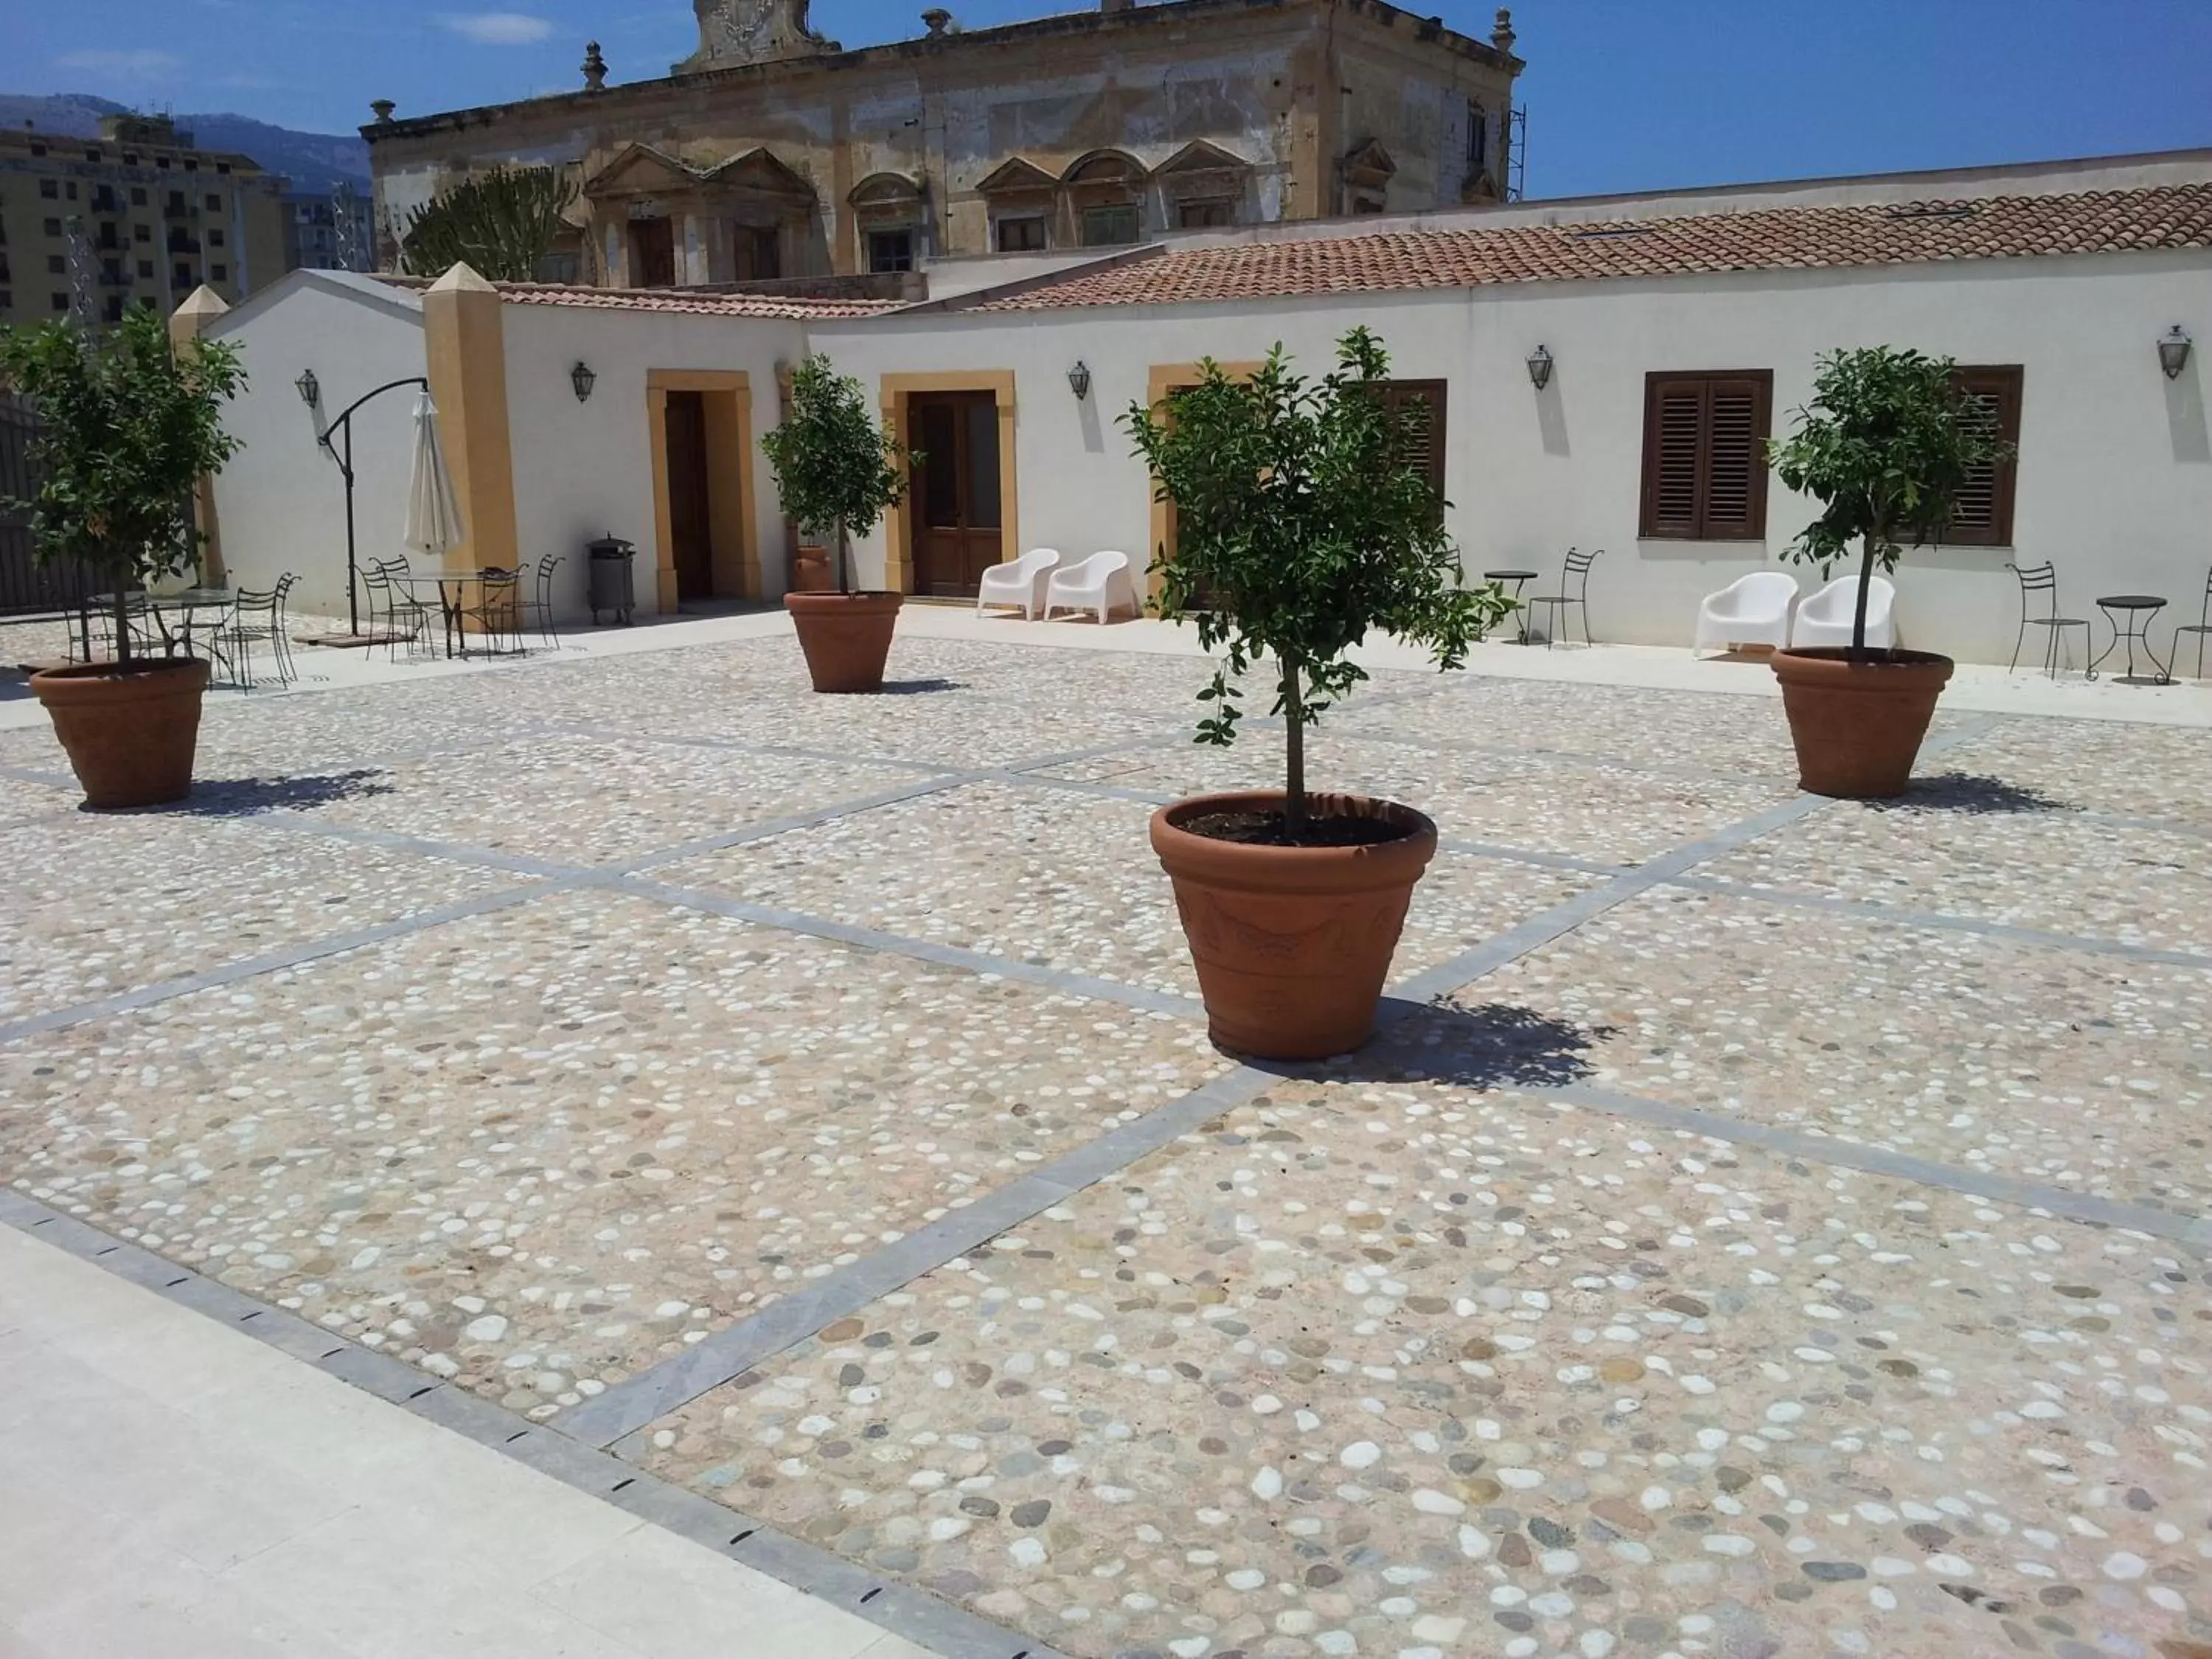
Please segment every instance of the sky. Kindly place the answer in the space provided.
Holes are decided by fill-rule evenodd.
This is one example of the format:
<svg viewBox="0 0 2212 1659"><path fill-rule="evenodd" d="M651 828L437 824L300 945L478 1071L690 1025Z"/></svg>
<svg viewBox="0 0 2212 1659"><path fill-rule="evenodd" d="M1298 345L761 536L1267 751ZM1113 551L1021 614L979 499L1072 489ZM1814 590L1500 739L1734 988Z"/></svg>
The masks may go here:
<svg viewBox="0 0 2212 1659"><path fill-rule="evenodd" d="M1528 118L1526 194L1547 197L2212 145L2212 0L1526 0L1514 10ZM368 119L368 100L389 96L409 115L576 88L584 40L599 39L617 81L660 75L696 40L689 0L494 0L495 9L449 0L0 0L0 92L91 92L136 105L191 112L229 111L308 131L343 131ZM850 47L919 34L918 0L816 0L814 25ZM964 0L956 15L977 27L1063 8L1066 0ZM1452 0L1442 14L1449 26L1486 39L1493 6Z"/></svg>

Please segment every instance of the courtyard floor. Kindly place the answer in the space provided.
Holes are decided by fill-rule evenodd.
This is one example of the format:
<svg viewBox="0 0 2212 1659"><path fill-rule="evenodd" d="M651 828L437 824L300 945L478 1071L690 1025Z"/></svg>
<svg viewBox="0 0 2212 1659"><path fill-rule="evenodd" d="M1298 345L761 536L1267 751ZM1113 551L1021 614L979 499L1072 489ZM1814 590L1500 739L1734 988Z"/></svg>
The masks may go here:
<svg viewBox="0 0 2212 1659"><path fill-rule="evenodd" d="M1261 725L1228 752L1188 742L1200 664L1185 654L1004 645L909 635L881 698L816 698L781 636L210 704L193 799L177 811L88 816L43 726L0 730L9 894L0 939L0 1217L117 1260L320 1365L947 1654L1165 1659L1856 1654L2205 1659L2212 1650L2212 735L2199 726L1942 712L1911 796L1878 806L1803 797L1770 697L1380 671L1310 745L1315 780L1422 805L1445 841L1414 902L1382 1035L1362 1054L1314 1067L1244 1066L1212 1048L1146 817L1179 793L1273 781L1280 738Z"/></svg>

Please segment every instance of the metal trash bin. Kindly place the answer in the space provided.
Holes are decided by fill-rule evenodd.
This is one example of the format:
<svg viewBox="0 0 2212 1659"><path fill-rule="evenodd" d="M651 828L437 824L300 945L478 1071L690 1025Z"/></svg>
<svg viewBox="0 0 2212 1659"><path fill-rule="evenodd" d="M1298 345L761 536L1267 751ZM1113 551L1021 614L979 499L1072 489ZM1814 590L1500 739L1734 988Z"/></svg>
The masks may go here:
<svg viewBox="0 0 2212 1659"><path fill-rule="evenodd" d="M588 543L588 600L594 626L599 625L599 612L611 610L619 625L630 626L634 599L633 564L636 551L634 543L609 535Z"/></svg>

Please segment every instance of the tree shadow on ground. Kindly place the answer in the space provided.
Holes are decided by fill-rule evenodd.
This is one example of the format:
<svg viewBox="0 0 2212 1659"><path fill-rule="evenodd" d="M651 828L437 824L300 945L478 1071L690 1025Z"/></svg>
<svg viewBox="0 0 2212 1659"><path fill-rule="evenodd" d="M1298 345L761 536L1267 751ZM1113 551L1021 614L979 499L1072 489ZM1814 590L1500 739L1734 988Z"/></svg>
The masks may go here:
<svg viewBox="0 0 2212 1659"><path fill-rule="evenodd" d="M2077 806L2027 786L2020 785L1990 775L1952 772L1913 779L1905 796L1869 801L1865 804L1879 811L1945 811L1973 815L2078 811Z"/></svg>
<svg viewBox="0 0 2212 1659"><path fill-rule="evenodd" d="M1479 1089L1559 1086L1589 1077L1594 1069L1587 1055L1595 1046L1616 1032L1610 1025L1586 1027L1520 1006L1494 1002L1463 1007L1449 1004L1415 1004L1385 997L1377 1036L1355 1054L1309 1064L1250 1060L1256 1069L1322 1080L1352 1082L1432 1082Z"/></svg>
<svg viewBox="0 0 2212 1659"><path fill-rule="evenodd" d="M137 811L175 816L241 817L280 811L311 811L342 801L393 793L395 786L381 781L385 775L377 769L362 769L343 773L263 779L257 777L196 781L192 793L183 800Z"/></svg>
<svg viewBox="0 0 2212 1659"><path fill-rule="evenodd" d="M944 692L966 689L966 683L937 677L901 681L886 681L878 688L881 695L902 696Z"/></svg>

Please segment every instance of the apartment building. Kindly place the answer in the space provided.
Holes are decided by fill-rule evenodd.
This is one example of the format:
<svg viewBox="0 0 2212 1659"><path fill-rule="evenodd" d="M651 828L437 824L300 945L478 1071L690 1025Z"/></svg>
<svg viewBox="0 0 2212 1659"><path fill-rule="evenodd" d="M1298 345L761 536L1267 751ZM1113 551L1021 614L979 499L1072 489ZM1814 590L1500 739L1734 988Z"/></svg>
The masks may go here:
<svg viewBox="0 0 2212 1659"><path fill-rule="evenodd" d="M88 321L117 321L129 305L149 306L166 313L204 283L233 302L281 276L286 267L283 182L242 155L202 151L166 117L127 115L106 118L99 137L76 137L34 129L0 130L0 324L30 322L76 313Z"/></svg>

